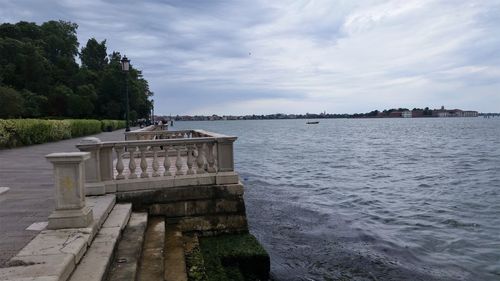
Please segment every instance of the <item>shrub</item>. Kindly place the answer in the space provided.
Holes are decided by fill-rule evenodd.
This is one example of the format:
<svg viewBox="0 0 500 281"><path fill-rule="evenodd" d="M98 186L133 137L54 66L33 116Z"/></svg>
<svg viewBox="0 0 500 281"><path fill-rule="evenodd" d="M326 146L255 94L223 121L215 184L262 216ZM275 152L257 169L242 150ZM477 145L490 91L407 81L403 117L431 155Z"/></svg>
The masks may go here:
<svg viewBox="0 0 500 281"><path fill-rule="evenodd" d="M123 128L127 127L126 126L126 122L123 120L101 120L101 130L104 132L108 132Z"/></svg>
<svg viewBox="0 0 500 281"><path fill-rule="evenodd" d="M66 120L64 121L69 122L70 126L71 133L71 137L77 137L94 134L102 132L101 131L101 122L97 120L79 119L69 119L71 120Z"/></svg>
<svg viewBox="0 0 500 281"><path fill-rule="evenodd" d="M4 120L0 119L0 147L10 147L10 145L13 141L14 131L15 126L12 120Z"/></svg>
<svg viewBox="0 0 500 281"><path fill-rule="evenodd" d="M0 148L9 148L19 146L45 143L46 142L57 141L70 138L100 133L102 129L110 127L112 131L125 127L125 121L119 120L92 120L78 119L56 120L32 119L0 119Z"/></svg>
<svg viewBox="0 0 500 281"><path fill-rule="evenodd" d="M68 122L63 120L51 120L29 119L10 119L8 120L0 120L0 147L13 147L25 145L37 144L70 138L71 136L70 126Z"/></svg>

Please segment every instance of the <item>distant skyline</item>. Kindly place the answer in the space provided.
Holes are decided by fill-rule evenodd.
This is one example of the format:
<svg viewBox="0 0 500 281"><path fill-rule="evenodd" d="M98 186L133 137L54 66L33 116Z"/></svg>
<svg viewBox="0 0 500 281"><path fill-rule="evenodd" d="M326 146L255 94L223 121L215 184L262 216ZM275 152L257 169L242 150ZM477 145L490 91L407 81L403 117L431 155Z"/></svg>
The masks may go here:
<svg viewBox="0 0 500 281"><path fill-rule="evenodd" d="M108 53L117 50L131 59L131 63L141 69L155 95L155 114L164 115L232 115L286 113L346 113L367 112L377 109L406 107L457 108L482 112L500 112L500 1L403 0L399 1L266 1L262 0L244 1L135 1L104 0L72 1L0 0L0 22L63 20L77 23L79 41L82 47L91 36L100 41L107 39Z"/></svg>

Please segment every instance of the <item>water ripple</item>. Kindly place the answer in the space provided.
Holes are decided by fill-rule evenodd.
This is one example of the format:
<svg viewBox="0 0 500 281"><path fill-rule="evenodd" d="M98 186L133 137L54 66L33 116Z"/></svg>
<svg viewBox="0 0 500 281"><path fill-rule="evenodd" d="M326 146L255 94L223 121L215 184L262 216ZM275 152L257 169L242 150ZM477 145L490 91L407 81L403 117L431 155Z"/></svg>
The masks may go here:
<svg viewBox="0 0 500 281"><path fill-rule="evenodd" d="M272 277L277 280L500 280L500 148L500 119L466 118L437 119L419 119L321 120L320 124L308 127L303 120L201 122L177 122L176 129L199 128L240 137L235 144L235 158L237 170L241 173L246 189L245 197L250 228L270 253L272 261Z"/></svg>

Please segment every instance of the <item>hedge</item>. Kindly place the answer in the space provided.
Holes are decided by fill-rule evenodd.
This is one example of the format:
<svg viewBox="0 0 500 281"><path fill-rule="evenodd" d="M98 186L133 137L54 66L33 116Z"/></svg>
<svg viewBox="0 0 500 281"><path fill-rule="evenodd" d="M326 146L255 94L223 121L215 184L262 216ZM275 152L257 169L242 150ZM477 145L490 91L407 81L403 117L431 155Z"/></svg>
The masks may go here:
<svg viewBox="0 0 500 281"><path fill-rule="evenodd" d="M103 132L106 131L111 131L119 129L127 127L126 126L126 121L122 120L101 120L101 129Z"/></svg>
<svg viewBox="0 0 500 281"><path fill-rule="evenodd" d="M111 128L111 131L125 127L125 122L118 120L90 120L78 119L56 120L28 119L0 119L0 148L10 148L20 146L36 144L66 139L99 133L105 129Z"/></svg>

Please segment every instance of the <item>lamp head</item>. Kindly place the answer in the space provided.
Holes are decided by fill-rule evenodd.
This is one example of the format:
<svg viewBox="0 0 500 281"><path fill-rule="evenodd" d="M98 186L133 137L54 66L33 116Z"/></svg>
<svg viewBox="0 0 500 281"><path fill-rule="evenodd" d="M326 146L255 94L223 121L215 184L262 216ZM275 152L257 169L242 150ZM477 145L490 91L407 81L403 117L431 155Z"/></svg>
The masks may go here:
<svg viewBox="0 0 500 281"><path fill-rule="evenodd" d="M129 71L130 63L130 61L126 56L125 54L121 60L121 63L122 71L127 72Z"/></svg>

